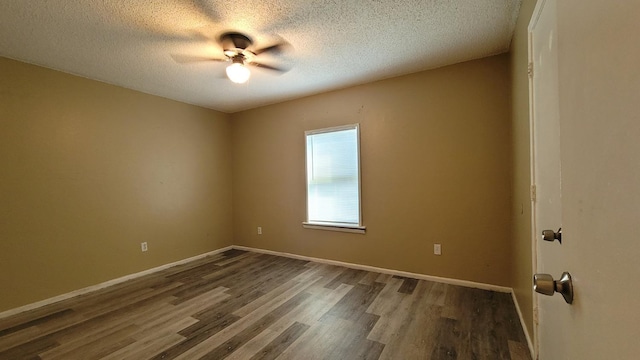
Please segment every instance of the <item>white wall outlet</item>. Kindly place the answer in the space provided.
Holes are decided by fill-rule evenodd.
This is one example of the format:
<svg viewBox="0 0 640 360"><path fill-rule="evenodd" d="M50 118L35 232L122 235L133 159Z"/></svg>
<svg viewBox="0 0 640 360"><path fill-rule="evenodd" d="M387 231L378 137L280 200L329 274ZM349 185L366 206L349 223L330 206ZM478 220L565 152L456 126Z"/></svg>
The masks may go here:
<svg viewBox="0 0 640 360"><path fill-rule="evenodd" d="M437 255L441 255L441 244L434 244L434 254Z"/></svg>
<svg viewBox="0 0 640 360"><path fill-rule="evenodd" d="M142 242L141 245L141 250L142 252L146 252L148 249L148 247L147 242Z"/></svg>
<svg viewBox="0 0 640 360"><path fill-rule="evenodd" d="M260 235L262 234L262 227L257 227L257 234Z"/></svg>

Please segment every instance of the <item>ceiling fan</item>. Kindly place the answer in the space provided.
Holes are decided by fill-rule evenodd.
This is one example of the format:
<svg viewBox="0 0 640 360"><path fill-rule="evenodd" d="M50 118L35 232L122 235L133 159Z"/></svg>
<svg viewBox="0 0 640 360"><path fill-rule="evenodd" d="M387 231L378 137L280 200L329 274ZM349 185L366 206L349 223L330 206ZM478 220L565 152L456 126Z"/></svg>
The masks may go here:
<svg viewBox="0 0 640 360"><path fill-rule="evenodd" d="M251 49L253 42L248 36L237 32L228 32L220 35L219 42L225 55L225 59L215 58L208 58L172 55L173 59L178 62L210 61L227 62L232 62L226 69L227 76L232 82L241 84L246 82L250 76L250 69L246 66L254 66L270 70L286 73L287 69L269 65L256 61L256 57L264 53L279 53L290 44L283 41L258 49Z"/></svg>

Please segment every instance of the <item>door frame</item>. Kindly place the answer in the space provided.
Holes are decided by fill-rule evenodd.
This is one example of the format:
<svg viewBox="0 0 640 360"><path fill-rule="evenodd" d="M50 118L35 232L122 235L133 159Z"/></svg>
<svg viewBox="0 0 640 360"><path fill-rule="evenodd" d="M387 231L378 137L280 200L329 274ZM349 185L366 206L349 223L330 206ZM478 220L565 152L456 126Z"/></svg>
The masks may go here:
<svg viewBox="0 0 640 360"><path fill-rule="evenodd" d="M539 0L537 1L528 26L528 65L527 69L528 73L529 105L530 161L530 200L531 222L531 232L532 274L538 273L538 250L539 242L537 218L536 187L536 176L537 172L536 163L536 121L534 83L533 72L535 68L534 45L533 33L547 1L548 0ZM532 286L531 290L532 296L533 327L532 352L532 357L538 360L540 343L539 342L539 311L538 298Z"/></svg>

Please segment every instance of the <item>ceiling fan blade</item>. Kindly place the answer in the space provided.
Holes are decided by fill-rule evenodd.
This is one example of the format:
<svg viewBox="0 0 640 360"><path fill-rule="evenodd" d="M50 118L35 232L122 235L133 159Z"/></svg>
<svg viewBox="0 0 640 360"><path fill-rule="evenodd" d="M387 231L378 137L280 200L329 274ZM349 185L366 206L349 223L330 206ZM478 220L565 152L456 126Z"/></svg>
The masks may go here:
<svg viewBox="0 0 640 360"><path fill-rule="evenodd" d="M210 1L200 0L194 0L192 3L196 9L203 15L209 18L213 23L218 23L222 21L221 17L218 11L212 5Z"/></svg>
<svg viewBox="0 0 640 360"><path fill-rule="evenodd" d="M280 42L282 43L278 43L263 48L254 50L253 53L257 55L261 54L266 52L279 53L283 52L289 45L290 47L289 43L285 42Z"/></svg>
<svg viewBox="0 0 640 360"><path fill-rule="evenodd" d="M279 72L283 73L288 71L290 69L279 67L277 67L256 62L252 62L248 64L250 65L262 68Z"/></svg>
<svg viewBox="0 0 640 360"><path fill-rule="evenodd" d="M229 60L227 58L223 59L210 57L200 56L189 55L175 54L171 54L171 58L178 63L184 64L184 63L207 62L213 61L216 62L225 62Z"/></svg>

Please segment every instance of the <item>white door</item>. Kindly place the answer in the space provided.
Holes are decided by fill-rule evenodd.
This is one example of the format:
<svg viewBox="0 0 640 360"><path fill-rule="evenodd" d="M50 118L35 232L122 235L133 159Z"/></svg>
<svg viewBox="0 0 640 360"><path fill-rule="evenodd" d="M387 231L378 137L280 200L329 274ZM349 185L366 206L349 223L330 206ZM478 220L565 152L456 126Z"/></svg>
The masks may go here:
<svg viewBox="0 0 640 360"><path fill-rule="evenodd" d="M537 240L537 273L550 273L557 279L563 271L571 272L576 297L572 305L566 304L559 293L552 297L536 295L539 317L537 332L539 358L543 360L564 359L640 359L640 47L640 0L591 1L569 0L541 0L533 16L530 29L531 57L534 63L532 84L533 170L538 193L535 205L535 229L562 227L562 244Z"/></svg>

